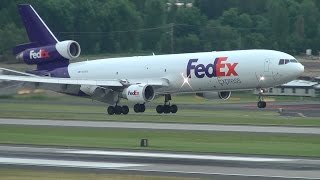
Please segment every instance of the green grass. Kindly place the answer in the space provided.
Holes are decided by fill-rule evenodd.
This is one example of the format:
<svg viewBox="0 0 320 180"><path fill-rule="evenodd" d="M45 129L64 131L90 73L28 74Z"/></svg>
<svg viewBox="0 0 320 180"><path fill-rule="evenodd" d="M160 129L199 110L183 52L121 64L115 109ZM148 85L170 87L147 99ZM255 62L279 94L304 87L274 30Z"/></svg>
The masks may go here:
<svg viewBox="0 0 320 180"><path fill-rule="evenodd" d="M171 114L167 115L158 115L154 109L149 109L143 114L137 114L131 111L129 115L114 116L106 115L104 104L85 104L81 105L55 104L48 104L48 101L42 101L30 103L30 102L0 102L0 117L5 118L17 118L26 119L30 118L35 119L46 119L69 120L77 120L118 121L131 121L135 122L139 121L152 122L164 122L187 123L199 123L222 124L272 125L304 126L320 126L320 119L314 118L284 117L280 116L277 112L269 111L252 111L230 110L216 110L212 111L206 110L200 110L180 109L178 113L174 115Z"/></svg>
<svg viewBox="0 0 320 180"><path fill-rule="evenodd" d="M141 138L148 138L150 147L145 148L151 150L182 151L191 152L230 153L251 154L279 155L308 156L320 157L320 136L316 135L295 135L273 134L247 133L211 132L179 131L143 130L139 130L95 128L73 128L51 127L14 126L13 126L0 126L0 143L9 144L25 144L48 145L70 146L111 148L140 149L139 142Z"/></svg>
<svg viewBox="0 0 320 180"><path fill-rule="evenodd" d="M77 172L73 171L51 170L43 170L39 169L35 170L29 169L10 169L4 168L0 170L0 175L1 179L8 180L55 180L59 179L64 180L116 180L185 180L183 179L192 180L199 180L199 178L173 177L168 177L154 176L148 175L150 176L138 175L119 175L107 173L99 172L96 173L79 171Z"/></svg>

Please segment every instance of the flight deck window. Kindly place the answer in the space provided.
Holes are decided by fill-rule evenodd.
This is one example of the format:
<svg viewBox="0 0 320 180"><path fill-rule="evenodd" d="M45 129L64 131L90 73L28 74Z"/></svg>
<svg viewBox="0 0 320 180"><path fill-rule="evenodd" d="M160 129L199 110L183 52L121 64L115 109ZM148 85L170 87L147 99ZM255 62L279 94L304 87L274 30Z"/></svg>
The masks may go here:
<svg viewBox="0 0 320 180"><path fill-rule="evenodd" d="M280 59L279 64L279 65L283 65L284 63L284 59Z"/></svg>
<svg viewBox="0 0 320 180"><path fill-rule="evenodd" d="M289 64L287 63L291 62L287 59L285 59L285 64Z"/></svg>
<svg viewBox="0 0 320 180"><path fill-rule="evenodd" d="M291 59L290 62L294 63L298 63L298 61L294 59Z"/></svg>

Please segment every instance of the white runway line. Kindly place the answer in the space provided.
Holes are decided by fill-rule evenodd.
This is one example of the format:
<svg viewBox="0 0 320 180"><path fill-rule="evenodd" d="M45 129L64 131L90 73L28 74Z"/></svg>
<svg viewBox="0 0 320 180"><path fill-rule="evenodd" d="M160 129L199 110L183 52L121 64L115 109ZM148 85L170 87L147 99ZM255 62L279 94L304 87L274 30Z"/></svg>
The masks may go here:
<svg viewBox="0 0 320 180"><path fill-rule="evenodd" d="M116 156L136 157L140 157L161 158L170 158L179 159L200 160L211 160L232 161L236 161L257 162L288 162L295 161L295 159L275 158L252 157L230 156L224 156L208 155L204 155L182 154L178 154L160 153L156 153L136 152L132 152L110 151L106 151L86 150L69 150L65 151L61 151L62 153L73 154L94 155Z"/></svg>
<svg viewBox="0 0 320 180"><path fill-rule="evenodd" d="M39 159L37 158L14 158L0 157L0 164L13 165L30 165L37 166L58 167L63 167L84 168L90 168L101 169L122 168L134 167L143 166L147 166L144 164L140 164L122 163L118 163L100 162L80 161L60 160Z"/></svg>

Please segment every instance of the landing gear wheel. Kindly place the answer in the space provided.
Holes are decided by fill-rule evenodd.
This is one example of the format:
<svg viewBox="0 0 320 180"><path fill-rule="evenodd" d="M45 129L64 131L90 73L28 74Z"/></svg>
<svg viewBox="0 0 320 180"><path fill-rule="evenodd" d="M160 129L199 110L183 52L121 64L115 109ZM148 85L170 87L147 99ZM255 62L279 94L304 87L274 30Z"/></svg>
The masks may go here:
<svg viewBox="0 0 320 180"><path fill-rule="evenodd" d="M129 107L125 105L126 106L122 106L122 112L125 116L126 115L129 113Z"/></svg>
<svg viewBox="0 0 320 180"><path fill-rule="evenodd" d="M107 110L107 111L109 115L113 115L115 112L115 108L113 106L109 106Z"/></svg>
<svg viewBox="0 0 320 180"><path fill-rule="evenodd" d="M137 113L141 112L140 111L140 104L135 104L134 107L134 111Z"/></svg>
<svg viewBox="0 0 320 180"><path fill-rule="evenodd" d="M171 112L171 108L170 105L164 105L164 112L165 114L169 114Z"/></svg>
<svg viewBox="0 0 320 180"><path fill-rule="evenodd" d="M157 113L160 114L164 113L165 114L173 113L173 114L177 113L178 109L177 105L170 105L170 100L172 100L171 96L170 94L166 94L165 97L164 105L158 105L156 108Z"/></svg>
<svg viewBox="0 0 320 180"><path fill-rule="evenodd" d="M134 111L137 113L141 113L145 112L145 108L146 109L144 104L135 104L134 107Z"/></svg>
<svg viewBox="0 0 320 180"><path fill-rule="evenodd" d="M257 107L261 109L266 107L266 102L264 101L260 101L257 103Z"/></svg>
<svg viewBox="0 0 320 180"><path fill-rule="evenodd" d="M141 113L145 112L146 109L144 104L140 104L140 111Z"/></svg>
<svg viewBox="0 0 320 180"><path fill-rule="evenodd" d="M120 115L122 112L122 107L120 106L115 106L114 110L115 108L115 113L116 115Z"/></svg>
<svg viewBox="0 0 320 180"><path fill-rule="evenodd" d="M176 112L177 114L178 109L177 105L171 105L171 109L170 107L171 113L175 114Z"/></svg>
<svg viewBox="0 0 320 180"><path fill-rule="evenodd" d="M156 110L158 114L162 114L164 111L164 107L162 105L158 105L156 108Z"/></svg>

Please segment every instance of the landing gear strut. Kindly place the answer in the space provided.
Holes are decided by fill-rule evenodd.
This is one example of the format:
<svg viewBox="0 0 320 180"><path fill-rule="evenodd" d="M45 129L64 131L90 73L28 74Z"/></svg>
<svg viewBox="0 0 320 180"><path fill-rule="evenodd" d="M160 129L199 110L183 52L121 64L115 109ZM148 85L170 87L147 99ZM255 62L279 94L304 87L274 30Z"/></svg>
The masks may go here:
<svg viewBox="0 0 320 180"><path fill-rule="evenodd" d="M115 105L117 106L109 106L107 109L108 114L111 115L115 114L118 115L123 114L125 115L129 113L129 107L125 105L126 106L121 106Z"/></svg>
<svg viewBox="0 0 320 180"><path fill-rule="evenodd" d="M164 105L158 105L156 108L157 113L161 114L164 113L164 114L175 113L179 110L178 109L177 105L170 105L170 100L172 100L171 96L170 94L166 94L165 96L165 100Z"/></svg>
<svg viewBox="0 0 320 180"><path fill-rule="evenodd" d="M257 104L257 107L261 109L265 108L266 106L266 102L264 101L264 97L263 96L264 90L263 89L259 89L259 100Z"/></svg>

